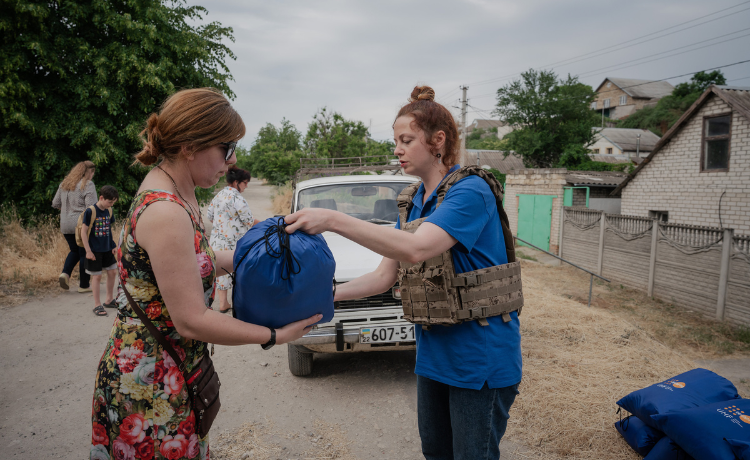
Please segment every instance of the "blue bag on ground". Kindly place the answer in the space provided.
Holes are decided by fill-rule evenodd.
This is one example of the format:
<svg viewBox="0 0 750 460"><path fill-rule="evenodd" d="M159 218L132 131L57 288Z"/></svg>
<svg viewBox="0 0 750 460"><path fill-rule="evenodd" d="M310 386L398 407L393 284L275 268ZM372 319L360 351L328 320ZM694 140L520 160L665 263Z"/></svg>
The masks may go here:
<svg viewBox="0 0 750 460"><path fill-rule="evenodd" d="M617 405L634 415L653 428L659 429L658 425L651 419L652 415L695 407L715 402L731 400L739 398L736 388L729 380L705 369L697 368L681 374L667 380L633 392L618 401Z"/></svg>
<svg viewBox="0 0 750 460"><path fill-rule="evenodd" d="M650 427L634 416L630 416L615 423L615 427L632 449L639 454L643 456L647 455L660 439L665 436L662 432Z"/></svg>
<svg viewBox="0 0 750 460"><path fill-rule="evenodd" d="M656 415L652 417L664 433L690 455L695 458L702 460L735 460L735 456L729 444L724 438L745 442L750 442L750 399L739 399L723 402L713 403L699 407Z"/></svg>
<svg viewBox="0 0 750 460"><path fill-rule="evenodd" d="M335 260L324 238L320 235L311 235L298 231L290 235L286 233L283 216L266 220L254 226L238 241L234 255L234 285L232 298L234 316L242 321L268 327L278 328L296 321L308 318L318 313L323 314L322 323L330 321L334 315L333 294L333 281L335 269Z"/></svg>
<svg viewBox="0 0 750 460"><path fill-rule="evenodd" d="M651 450L649 454L642 460L695 460L689 455L669 438L664 436Z"/></svg>
<svg viewBox="0 0 750 460"><path fill-rule="evenodd" d="M724 439L730 446L733 452L737 459L742 460L750 460L750 442L733 439Z"/></svg>

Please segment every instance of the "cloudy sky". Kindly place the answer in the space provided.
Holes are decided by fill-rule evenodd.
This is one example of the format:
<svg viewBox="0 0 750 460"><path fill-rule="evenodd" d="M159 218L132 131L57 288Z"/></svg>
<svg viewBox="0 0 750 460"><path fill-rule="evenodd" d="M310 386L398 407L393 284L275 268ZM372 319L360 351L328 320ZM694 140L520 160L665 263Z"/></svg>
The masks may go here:
<svg viewBox="0 0 750 460"><path fill-rule="evenodd" d="M205 21L217 21L234 29L235 43L227 43L238 58L228 63L235 80L231 85L237 96L234 102L249 130L243 143L250 146L261 126L269 122L277 125L284 116L304 133L313 115L323 106L370 125L373 139L392 139L391 125L395 114L416 84L428 84L436 90L437 98L458 115L460 85L468 85L469 122L476 118L490 118L486 113L494 108L496 90L529 68L553 68L560 75L578 75L583 82L596 87L606 76L658 80L750 59L750 1L644 0L616 1L569 0L357 1L320 0L312 1L187 0L209 9ZM722 69L730 84L750 87L750 62ZM668 80L673 84L688 80L687 76Z"/></svg>

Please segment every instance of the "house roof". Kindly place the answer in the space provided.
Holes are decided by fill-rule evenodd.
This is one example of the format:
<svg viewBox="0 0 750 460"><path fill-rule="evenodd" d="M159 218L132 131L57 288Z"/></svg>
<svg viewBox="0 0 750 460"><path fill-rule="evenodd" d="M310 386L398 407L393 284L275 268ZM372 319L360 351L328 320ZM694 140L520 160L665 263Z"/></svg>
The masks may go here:
<svg viewBox="0 0 750 460"><path fill-rule="evenodd" d="M648 99L657 98L661 98L671 94L674 88L669 82L663 81L655 81L634 79L618 78L613 78L607 77L599 86L596 91L598 92L607 81L611 82L627 94L634 98L644 98Z"/></svg>
<svg viewBox="0 0 750 460"><path fill-rule="evenodd" d="M638 148L638 135L640 135L640 145L639 150L643 152L651 152L661 137L648 130L624 128L595 128L597 134L610 142L624 152L629 151L635 152Z"/></svg>
<svg viewBox="0 0 750 460"><path fill-rule="evenodd" d="M731 108L743 116L746 120L750 121L750 87L717 86L712 84L665 134L656 144L651 152L638 166L611 194L616 194L623 188L645 167L649 164L655 155L659 153L664 146L677 134L688 121L707 101L712 95L718 97L728 104Z"/></svg>
<svg viewBox="0 0 750 460"><path fill-rule="evenodd" d="M623 172L610 172L588 171L569 171L566 175L566 181L577 186L617 187L627 176L627 174Z"/></svg>
<svg viewBox="0 0 750 460"><path fill-rule="evenodd" d="M506 125L506 123L502 121L498 120L486 119L476 119L468 126L474 129L485 129L485 130L497 127L501 127Z"/></svg>
<svg viewBox="0 0 750 460"><path fill-rule="evenodd" d="M506 158L505 154L506 152L494 150L486 150L466 149L467 156L471 161L476 161L478 155L479 161L478 163L481 167L486 165L492 168L500 171L500 173L505 174L513 170L521 170L526 169L520 156L516 155L514 152L510 152Z"/></svg>

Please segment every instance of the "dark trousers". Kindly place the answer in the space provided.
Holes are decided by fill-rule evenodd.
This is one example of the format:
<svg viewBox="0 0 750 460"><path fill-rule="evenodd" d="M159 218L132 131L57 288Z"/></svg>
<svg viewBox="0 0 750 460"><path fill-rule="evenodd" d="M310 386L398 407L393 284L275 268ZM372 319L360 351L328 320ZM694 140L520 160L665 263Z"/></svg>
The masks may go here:
<svg viewBox="0 0 750 460"><path fill-rule="evenodd" d="M85 263L86 253L84 248L78 246L75 239L75 234L63 234L68 245L70 251L67 256L62 271L70 276L78 263L79 267L79 277L80 281L79 286L82 288L88 288L90 284L90 275L85 272Z"/></svg>
<svg viewBox="0 0 750 460"><path fill-rule="evenodd" d="M513 403L518 392L518 384L498 389L490 389L486 383L482 389L478 390L465 389L445 384L417 375L418 413L418 424L422 445L423 454L427 460L498 460L500 456L499 443L506 430L510 407Z"/></svg>

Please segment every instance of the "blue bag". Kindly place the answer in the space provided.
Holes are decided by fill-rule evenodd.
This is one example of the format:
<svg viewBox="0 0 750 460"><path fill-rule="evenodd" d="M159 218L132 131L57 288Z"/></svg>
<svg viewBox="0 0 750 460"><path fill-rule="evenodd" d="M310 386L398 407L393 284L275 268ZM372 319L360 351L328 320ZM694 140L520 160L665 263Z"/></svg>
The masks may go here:
<svg viewBox="0 0 750 460"><path fill-rule="evenodd" d="M334 315L333 294L333 283L335 268L335 260L322 235L311 235L298 231L290 235L286 233L283 217L268 219L254 226L238 241L234 255L234 286L232 299L234 316L245 322L268 327L279 328L292 322L308 318L318 313L324 314L321 323L329 322Z"/></svg>
<svg viewBox="0 0 750 460"><path fill-rule="evenodd" d="M661 428L663 432L691 456L703 460L735 460L735 456L730 446L723 438L732 439L743 442L750 442L750 400L746 399L735 400L713 403L699 407L661 414L653 415L653 419Z"/></svg>
<svg viewBox="0 0 750 460"><path fill-rule="evenodd" d="M649 454L642 460L695 460L689 455L669 438L664 436L651 450Z"/></svg>
<svg viewBox="0 0 750 460"><path fill-rule="evenodd" d="M724 439L730 446L733 452L737 459L742 460L750 460L750 442L733 439Z"/></svg>
<svg viewBox="0 0 750 460"><path fill-rule="evenodd" d="M681 374L667 380L633 392L618 401L617 405L634 415L653 428L659 429L658 425L651 419L652 415L695 407L715 402L726 401L739 398L736 388L730 381L706 369L697 368Z"/></svg>
<svg viewBox="0 0 750 460"><path fill-rule="evenodd" d="M659 440L664 437L663 433L648 426L635 416L630 416L615 423L615 427L632 449L639 454L643 456L647 455Z"/></svg>

